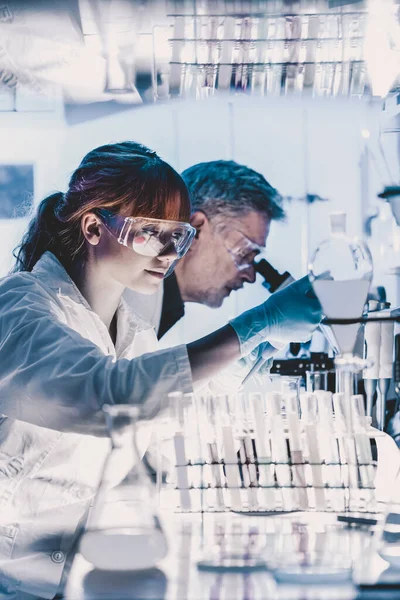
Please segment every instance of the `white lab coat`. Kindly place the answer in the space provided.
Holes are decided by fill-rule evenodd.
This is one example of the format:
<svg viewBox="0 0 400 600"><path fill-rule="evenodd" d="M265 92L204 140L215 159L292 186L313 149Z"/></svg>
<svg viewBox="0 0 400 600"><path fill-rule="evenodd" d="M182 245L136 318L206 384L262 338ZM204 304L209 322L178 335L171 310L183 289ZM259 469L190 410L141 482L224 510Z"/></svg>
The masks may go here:
<svg viewBox="0 0 400 600"><path fill-rule="evenodd" d="M156 332L158 331L162 314L162 308L164 293L163 281L154 294L150 295L141 294L132 290L128 289L125 290L123 296L126 303L139 317L154 328Z"/></svg>
<svg viewBox="0 0 400 600"><path fill-rule="evenodd" d="M92 310L57 259L47 251L31 273L24 272L5 277L0 283L0 598L26 598L25 593L51 599L57 592L66 558L71 549L79 522L84 520L88 506L95 492L109 444L102 409L104 403L140 404L148 417L156 412L161 398L176 388L188 393L192 390L191 373L185 345L156 353L157 340L153 329L135 319L122 300L117 313L117 339L115 347L104 324Z"/></svg>

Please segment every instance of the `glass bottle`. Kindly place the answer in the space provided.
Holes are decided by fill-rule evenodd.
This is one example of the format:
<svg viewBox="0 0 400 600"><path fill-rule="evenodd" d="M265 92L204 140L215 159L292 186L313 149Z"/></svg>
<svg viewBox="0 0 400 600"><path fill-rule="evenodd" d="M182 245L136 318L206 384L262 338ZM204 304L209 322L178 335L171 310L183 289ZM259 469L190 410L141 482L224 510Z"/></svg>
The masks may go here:
<svg viewBox="0 0 400 600"><path fill-rule="evenodd" d="M101 481L80 544L80 553L98 569L113 570L140 570L152 568L167 554L167 542L154 506L156 495L154 486L148 476L139 454L136 441L137 423L139 416L139 408L134 406L106 405L103 409L105 413L112 444L112 449L106 461Z"/></svg>

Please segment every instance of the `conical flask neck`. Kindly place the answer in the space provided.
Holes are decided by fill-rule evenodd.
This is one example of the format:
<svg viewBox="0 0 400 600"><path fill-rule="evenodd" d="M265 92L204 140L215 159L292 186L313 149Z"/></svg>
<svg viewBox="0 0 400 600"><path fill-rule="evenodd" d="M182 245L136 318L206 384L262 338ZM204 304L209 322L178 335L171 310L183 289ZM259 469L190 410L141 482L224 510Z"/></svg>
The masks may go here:
<svg viewBox="0 0 400 600"><path fill-rule="evenodd" d="M105 408L107 426L111 440L113 448L131 447L134 450L136 450L136 424L140 413L136 407L121 407L113 406Z"/></svg>

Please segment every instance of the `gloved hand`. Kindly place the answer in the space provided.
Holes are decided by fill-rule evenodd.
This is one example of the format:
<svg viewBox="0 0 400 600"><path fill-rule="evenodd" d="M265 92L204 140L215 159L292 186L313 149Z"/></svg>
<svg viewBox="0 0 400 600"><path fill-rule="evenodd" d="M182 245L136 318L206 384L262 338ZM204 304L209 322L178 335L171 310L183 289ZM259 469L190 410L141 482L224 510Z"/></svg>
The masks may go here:
<svg viewBox="0 0 400 600"><path fill-rule="evenodd" d="M232 365L221 372L208 383L208 388L212 395L230 394L236 394L239 390L244 379L254 365L256 361L261 355L258 348L257 348L248 355L243 357ZM268 375L273 362L273 357L263 359L263 363L254 375L261 380L263 377Z"/></svg>
<svg viewBox="0 0 400 600"><path fill-rule="evenodd" d="M272 345L275 340L283 345L293 342L304 342L309 340L313 332L322 319L322 313L320 303L315 295L307 275L272 295L262 304L245 312L229 322L236 332L239 339L242 357L247 355L263 342L270 341Z"/></svg>
<svg viewBox="0 0 400 600"><path fill-rule="evenodd" d="M257 374L262 375L267 374L272 366L273 362L273 356L278 350L272 348L270 344L267 342L262 344L253 350L250 354L243 356L236 364L245 370L243 376L244 377L250 370L261 357L263 360L260 367L257 370ZM243 372L241 370L241 375Z"/></svg>

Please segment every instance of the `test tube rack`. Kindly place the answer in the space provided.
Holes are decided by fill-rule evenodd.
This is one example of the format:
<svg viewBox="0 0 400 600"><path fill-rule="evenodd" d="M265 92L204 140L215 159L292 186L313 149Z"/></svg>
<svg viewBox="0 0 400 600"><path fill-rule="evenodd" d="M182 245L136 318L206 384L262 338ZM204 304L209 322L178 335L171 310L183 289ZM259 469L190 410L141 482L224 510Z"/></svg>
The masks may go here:
<svg viewBox="0 0 400 600"><path fill-rule="evenodd" d="M322 417L323 409L317 421L307 419L304 410L302 415L288 411L286 415L277 410L268 416L258 407L250 419L243 421L235 415L235 423L225 414L221 415L221 401L213 398L214 418L203 425L200 417L194 426L192 419L189 429L184 426L173 435L175 462L168 484L161 489L160 498L161 507L168 507L181 512L205 512L282 513L296 511L320 511L337 513L356 512L373 513L379 511L374 484L377 466L375 458L374 430L366 426L349 431L344 428L338 413L333 411ZM275 394L275 400L279 400L279 395Z"/></svg>

